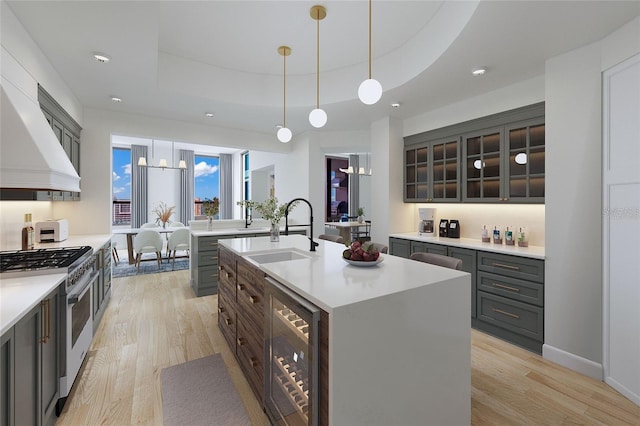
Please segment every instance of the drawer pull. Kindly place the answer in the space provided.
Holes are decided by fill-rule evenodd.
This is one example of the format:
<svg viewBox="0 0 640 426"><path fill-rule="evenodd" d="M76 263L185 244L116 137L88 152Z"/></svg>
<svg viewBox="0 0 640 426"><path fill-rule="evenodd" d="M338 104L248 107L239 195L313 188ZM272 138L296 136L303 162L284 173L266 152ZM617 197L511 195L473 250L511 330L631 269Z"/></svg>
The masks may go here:
<svg viewBox="0 0 640 426"><path fill-rule="evenodd" d="M243 346L246 342L244 338L237 338L237 342L238 346Z"/></svg>
<svg viewBox="0 0 640 426"><path fill-rule="evenodd" d="M218 308L218 310L220 313L224 313L225 312L225 308L221 306L221 307Z"/></svg>
<svg viewBox="0 0 640 426"><path fill-rule="evenodd" d="M514 270L519 270L521 269L517 266L515 266L499 263L493 262L492 265L493 266L509 269Z"/></svg>
<svg viewBox="0 0 640 426"><path fill-rule="evenodd" d="M253 356L250 360L252 367L254 367L254 368L258 366L258 360L254 357Z"/></svg>
<svg viewBox="0 0 640 426"><path fill-rule="evenodd" d="M252 304L254 304L258 302L258 297L256 296L250 296L249 299Z"/></svg>
<svg viewBox="0 0 640 426"><path fill-rule="evenodd" d="M501 310L496 308L492 308L493 311L497 313L498 313L518 319L520 318L520 316L512 313Z"/></svg>
<svg viewBox="0 0 640 426"><path fill-rule="evenodd" d="M225 318L225 321L226 325L231 325L233 323L231 319L229 318Z"/></svg>
<svg viewBox="0 0 640 426"><path fill-rule="evenodd" d="M513 287L493 282L492 284L493 286L511 291L518 292L520 292L520 289L518 288Z"/></svg>
<svg viewBox="0 0 640 426"><path fill-rule="evenodd" d="M245 289L245 285L243 284L238 284L237 286L237 290L239 291L243 291Z"/></svg>

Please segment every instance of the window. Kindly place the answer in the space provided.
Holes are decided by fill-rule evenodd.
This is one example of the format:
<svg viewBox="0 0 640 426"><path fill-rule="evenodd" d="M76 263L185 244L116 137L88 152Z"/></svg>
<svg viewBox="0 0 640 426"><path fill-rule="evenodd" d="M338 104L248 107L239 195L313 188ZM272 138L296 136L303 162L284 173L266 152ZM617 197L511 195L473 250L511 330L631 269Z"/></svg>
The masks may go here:
<svg viewBox="0 0 640 426"><path fill-rule="evenodd" d="M219 158L211 156L195 155L194 178L194 212L195 216L200 216L204 215L202 208L202 201L216 197L220 198L219 180L220 182L219 163Z"/></svg>
<svg viewBox="0 0 640 426"><path fill-rule="evenodd" d="M114 148L112 150L113 163L112 178L112 225L131 225L131 150L126 148Z"/></svg>

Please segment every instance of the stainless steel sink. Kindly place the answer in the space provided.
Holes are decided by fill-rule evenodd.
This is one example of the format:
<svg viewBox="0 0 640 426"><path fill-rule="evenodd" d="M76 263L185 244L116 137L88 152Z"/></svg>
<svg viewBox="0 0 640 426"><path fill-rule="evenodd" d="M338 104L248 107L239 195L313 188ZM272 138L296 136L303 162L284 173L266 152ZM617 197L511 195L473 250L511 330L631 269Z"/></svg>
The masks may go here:
<svg viewBox="0 0 640 426"><path fill-rule="evenodd" d="M247 257L252 260L259 264L271 263L276 262L296 260L303 259L307 259L310 257L297 251L288 250L286 251L282 251L272 252L260 254L248 255Z"/></svg>

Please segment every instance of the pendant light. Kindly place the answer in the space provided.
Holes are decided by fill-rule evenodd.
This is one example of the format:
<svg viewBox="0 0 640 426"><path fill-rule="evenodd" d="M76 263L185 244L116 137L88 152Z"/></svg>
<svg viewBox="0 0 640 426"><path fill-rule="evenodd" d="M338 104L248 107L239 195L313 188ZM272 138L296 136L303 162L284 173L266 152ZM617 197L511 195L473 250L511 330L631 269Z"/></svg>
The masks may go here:
<svg viewBox="0 0 640 426"><path fill-rule="evenodd" d="M363 81L360 85L358 91L358 98L365 104L372 105L379 101L382 95L382 86L378 81L372 78L372 33L371 29L372 25L372 0L369 0L369 78Z"/></svg>
<svg viewBox="0 0 640 426"><path fill-rule="evenodd" d="M278 46L278 52L283 58L283 70L284 68L283 77L284 84L283 87L283 123L281 128L277 132L277 137L280 142L284 143L288 143L292 138L292 133L290 129L286 127L286 57L291 54L291 48L287 46Z"/></svg>
<svg viewBox="0 0 640 426"><path fill-rule="evenodd" d="M317 57L316 100L316 109L312 110L309 115L309 120L311 125L316 128L321 128L327 123L327 114L319 105L319 72L320 66L319 51L320 47L319 35L320 21L326 17L326 10L324 6L316 5L311 8L310 15L317 23Z"/></svg>

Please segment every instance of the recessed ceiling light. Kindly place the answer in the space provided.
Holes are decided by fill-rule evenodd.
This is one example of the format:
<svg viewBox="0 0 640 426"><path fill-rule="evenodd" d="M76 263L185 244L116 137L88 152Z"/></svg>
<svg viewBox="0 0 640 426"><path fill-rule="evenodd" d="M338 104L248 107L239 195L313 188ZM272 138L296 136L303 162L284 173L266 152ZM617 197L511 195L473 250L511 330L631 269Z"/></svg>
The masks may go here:
<svg viewBox="0 0 640 426"><path fill-rule="evenodd" d="M400 103L393 103L390 105L394 108L398 108L400 107Z"/></svg>
<svg viewBox="0 0 640 426"><path fill-rule="evenodd" d="M103 53L95 52L94 51L93 55L96 60L97 61L101 63L106 63L110 61L111 57Z"/></svg>
<svg viewBox="0 0 640 426"><path fill-rule="evenodd" d="M111 99L114 102L118 103L122 102L122 99L118 97L114 96L112 96Z"/></svg>
<svg viewBox="0 0 640 426"><path fill-rule="evenodd" d="M205 115L206 117L210 118L214 117L214 114L210 112L206 112Z"/></svg>
<svg viewBox="0 0 640 426"><path fill-rule="evenodd" d="M486 68L484 67L476 67L472 69L472 74L475 76L480 76L485 74L486 72Z"/></svg>

